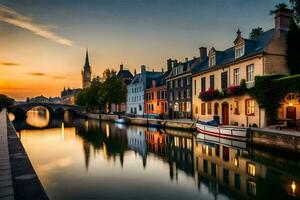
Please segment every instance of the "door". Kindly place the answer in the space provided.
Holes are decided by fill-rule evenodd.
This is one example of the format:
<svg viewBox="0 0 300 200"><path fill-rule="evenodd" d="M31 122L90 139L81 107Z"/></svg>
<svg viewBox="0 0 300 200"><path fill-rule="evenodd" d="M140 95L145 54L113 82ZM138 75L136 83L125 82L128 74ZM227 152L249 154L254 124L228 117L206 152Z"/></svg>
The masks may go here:
<svg viewBox="0 0 300 200"><path fill-rule="evenodd" d="M229 107L227 102L226 102L222 104L222 124L225 125L229 125Z"/></svg>
<svg viewBox="0 0 300 200"><path fill-rule="evenodd" d="M290 127L294 127L296 124L296 107L287 107L286 114L286 118L287 120L291 120L292 121L287 121L287 126Z"/></svg>

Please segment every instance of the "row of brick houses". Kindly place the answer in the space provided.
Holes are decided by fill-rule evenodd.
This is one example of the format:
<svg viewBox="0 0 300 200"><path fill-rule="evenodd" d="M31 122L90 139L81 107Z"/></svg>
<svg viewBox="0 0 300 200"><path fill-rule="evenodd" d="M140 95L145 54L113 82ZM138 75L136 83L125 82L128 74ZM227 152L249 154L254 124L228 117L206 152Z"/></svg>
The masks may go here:
<svg viewBox="0 0 300 200"><path fill-rule="evenodd" d="M201 96L217 92L222 93L227 93L244 85L248 88L254 87L254 80L256 76L274 75L275 74L288 75L289 71L286 62L286 36L292 15L292 11L288 9L280 9L275 14L275 27L264 32L255 39L244 38L240 30L238 30L232 46L225 50L220 51L212 46L208 51L206 47L199 48L199 55L190 60L186 58L182 63L171 59L167 60L167 70L161 72L147 71L145 66L141 66L141 73L135 74L131 81L127 81L127 91L128 89L126 108L126 113L141 116L164 116L170 118L176 118L197 119L205 121L214 119L225 125L252 126L257 126L261 127L266 126L266 115L264 110L258 106L257 102L247 94L231 96L230 95L209 100L202 100ZM280 118L300 118L300 106L296 96L292 99L293 95L289 95L282 103L278 114Z"/></svg>

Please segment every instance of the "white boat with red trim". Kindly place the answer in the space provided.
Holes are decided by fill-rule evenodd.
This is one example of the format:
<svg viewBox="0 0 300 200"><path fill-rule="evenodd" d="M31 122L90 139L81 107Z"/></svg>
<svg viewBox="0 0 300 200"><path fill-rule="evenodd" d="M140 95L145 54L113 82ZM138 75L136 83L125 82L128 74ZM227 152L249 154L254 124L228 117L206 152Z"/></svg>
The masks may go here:
<svg viewBox="0 0 300 200"><path fill-rule="evenodd" d="M197 131L200 133L213 136L222 138L235 140L242 141L247 141L249 129L247 128L231 126L216 126L208 125L202 122L197 122L196 125Z"/></svg>

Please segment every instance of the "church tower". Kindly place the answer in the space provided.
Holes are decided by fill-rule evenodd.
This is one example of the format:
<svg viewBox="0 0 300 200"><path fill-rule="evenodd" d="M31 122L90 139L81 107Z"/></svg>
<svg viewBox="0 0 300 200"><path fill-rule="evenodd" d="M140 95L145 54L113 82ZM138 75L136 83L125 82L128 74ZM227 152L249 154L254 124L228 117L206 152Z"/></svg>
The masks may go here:
<svg viewBox="0 0 300 200"><path fill-rule="evenodd" d="M86 52L86 55L84 67L82 71L81 70L82 76L82 85L83 89L88 88L90 86L91 82L91 69L89 64L88 49Z"/></svg>

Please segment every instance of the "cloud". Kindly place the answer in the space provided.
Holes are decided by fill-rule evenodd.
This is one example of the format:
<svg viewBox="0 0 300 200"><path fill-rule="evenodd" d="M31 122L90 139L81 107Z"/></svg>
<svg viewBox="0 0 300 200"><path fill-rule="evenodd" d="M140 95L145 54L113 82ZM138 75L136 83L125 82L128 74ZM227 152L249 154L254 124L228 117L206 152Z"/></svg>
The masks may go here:
<svg viewBox="0 0 300 200"><path fill-rule="evenodd" d="M29 73L30 75L37 76L46 76L46 74L44 73L36 72L32 72L34 73Z"/></svg>
<svg viewBox="0 0 300 200"><path fill-rule="evenodd" d="M43 76L48 77L54 79L66 79L66 77L62 76L56 76L43 73L39 72L31 72L33 73L29 73L29 75L36 76L41 76L39 77Z"/></svg>
<svg viewBox="0 0 300 200"><path fill-rule="evenodd" d="M4 6L0 4L0 21L2 21L10 24L27 30L30 31L35 34L53 41L57 43L69 46L73 46L73 41L70 40L66 38L62 37L51 31L49 26L44 25L36 23L30 18L21 14L14 10L8 7Z"/></svg>
<svg viewBox="0 0 300 200"><path fill-rule="evenodd" d="M53 79L66 79L66 77L60 76L52 76Z"/></svg>
<svg viewBox="0 0 300 200"><path fill-rule="evenodd" d="M0 62L0 65L5 66L16 66L21 65L19 63L9 62Z"/></svg>

